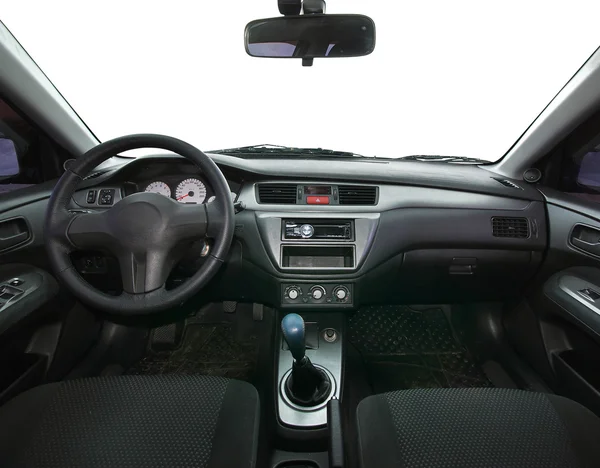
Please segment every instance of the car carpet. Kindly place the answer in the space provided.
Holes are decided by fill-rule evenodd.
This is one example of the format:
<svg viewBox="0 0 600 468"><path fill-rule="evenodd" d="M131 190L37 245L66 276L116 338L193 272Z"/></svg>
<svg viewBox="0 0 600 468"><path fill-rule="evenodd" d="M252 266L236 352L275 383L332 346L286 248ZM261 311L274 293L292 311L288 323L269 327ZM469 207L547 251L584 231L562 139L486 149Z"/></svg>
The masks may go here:
<svg viewBox="0 0 600 468"><path fill-rule="evenodd" d="M488 387L492 385L471 354L456 337L446 316L441 308L431 308L417 311L405 306L370 306L361 309L349 318L349 340L362 358L370 384L374 393L413 388L436 387Z"/></svg>

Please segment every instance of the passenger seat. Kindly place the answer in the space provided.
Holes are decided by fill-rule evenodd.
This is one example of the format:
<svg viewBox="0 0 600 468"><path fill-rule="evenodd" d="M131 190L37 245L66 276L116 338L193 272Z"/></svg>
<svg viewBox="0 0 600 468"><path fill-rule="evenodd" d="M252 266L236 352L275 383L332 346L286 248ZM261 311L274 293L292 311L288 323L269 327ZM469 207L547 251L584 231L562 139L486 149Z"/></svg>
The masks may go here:
<svg viewBox="0 0 600 468"><path fill-rule="evenodd" d="M600 467L600 419L580 404L559 396L511 389L472 388L468 389L420 389L399 391L368 397L359 404L357 411L360 457L362 468L415 467L503 467L541 467L545 468L588 467Z"/></svg>

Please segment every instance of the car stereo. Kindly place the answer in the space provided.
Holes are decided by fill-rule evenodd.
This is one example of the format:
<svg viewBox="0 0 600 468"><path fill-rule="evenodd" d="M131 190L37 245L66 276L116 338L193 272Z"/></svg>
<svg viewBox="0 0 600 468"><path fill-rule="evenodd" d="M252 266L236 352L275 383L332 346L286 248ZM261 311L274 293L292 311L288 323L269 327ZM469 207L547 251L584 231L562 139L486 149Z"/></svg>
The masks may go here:
<svg viewBox="0 0 600 468"><path fill-rule="evenodd" d="M285 220L284 218L283 223L282 232L283 240L319 240L352 241L354 237L353 221L349 220L308 220L304 219L300 220Z"/></svg>

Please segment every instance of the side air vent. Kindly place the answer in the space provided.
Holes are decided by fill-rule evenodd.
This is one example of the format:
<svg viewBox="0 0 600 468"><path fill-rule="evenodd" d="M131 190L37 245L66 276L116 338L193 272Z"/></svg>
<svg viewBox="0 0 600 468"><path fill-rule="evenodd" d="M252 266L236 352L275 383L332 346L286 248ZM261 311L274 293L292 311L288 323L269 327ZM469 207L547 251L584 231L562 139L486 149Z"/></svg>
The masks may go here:
<svg viewBox="0 0 600 468"><path fill-rule="evenodd" d="M338 187L339 193L339 205L377 205L377 194L378 188L374 186L363 186L341 185Z"/></svg>
<svg viewBox="0 0 600 468"><path fill-rule="evenodd" d="M494 178L494 180L495 180L500 183L506 187L517 189L521 189L521 187L507 179Z"/></svg>
<svg viewBox="0 0 600 468"><path fill-rule="evenodd" d="M258 184L258 198L259 203L276 204L296 204L296 190L297 186L292 184Z"/></svg>
<svg viewBox="0 0 600 468"><path fill-rule="evenodd" d="M525 238L529 237L529 223L527 218L499 217L492 217L492 228L494 237L509 238Z"/></svg>

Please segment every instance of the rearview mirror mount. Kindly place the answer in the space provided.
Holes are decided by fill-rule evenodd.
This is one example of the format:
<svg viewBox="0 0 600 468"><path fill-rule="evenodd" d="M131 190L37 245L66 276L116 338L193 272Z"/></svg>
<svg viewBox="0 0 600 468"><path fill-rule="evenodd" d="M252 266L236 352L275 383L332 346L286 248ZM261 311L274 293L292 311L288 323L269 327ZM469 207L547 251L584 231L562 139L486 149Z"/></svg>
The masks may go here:
<svg viewBox="0 0 600 468"><path fill-rule="evenodd" d="M356 57L368 55L373 52L375 45L375 25L372 19L363 15L338 15L310 14L279 17L251 21L245 28L245 43L246 51L250 56L268 58L302 58L304 64L312 63L312 59L317 58L348 57Z"/></svg>

